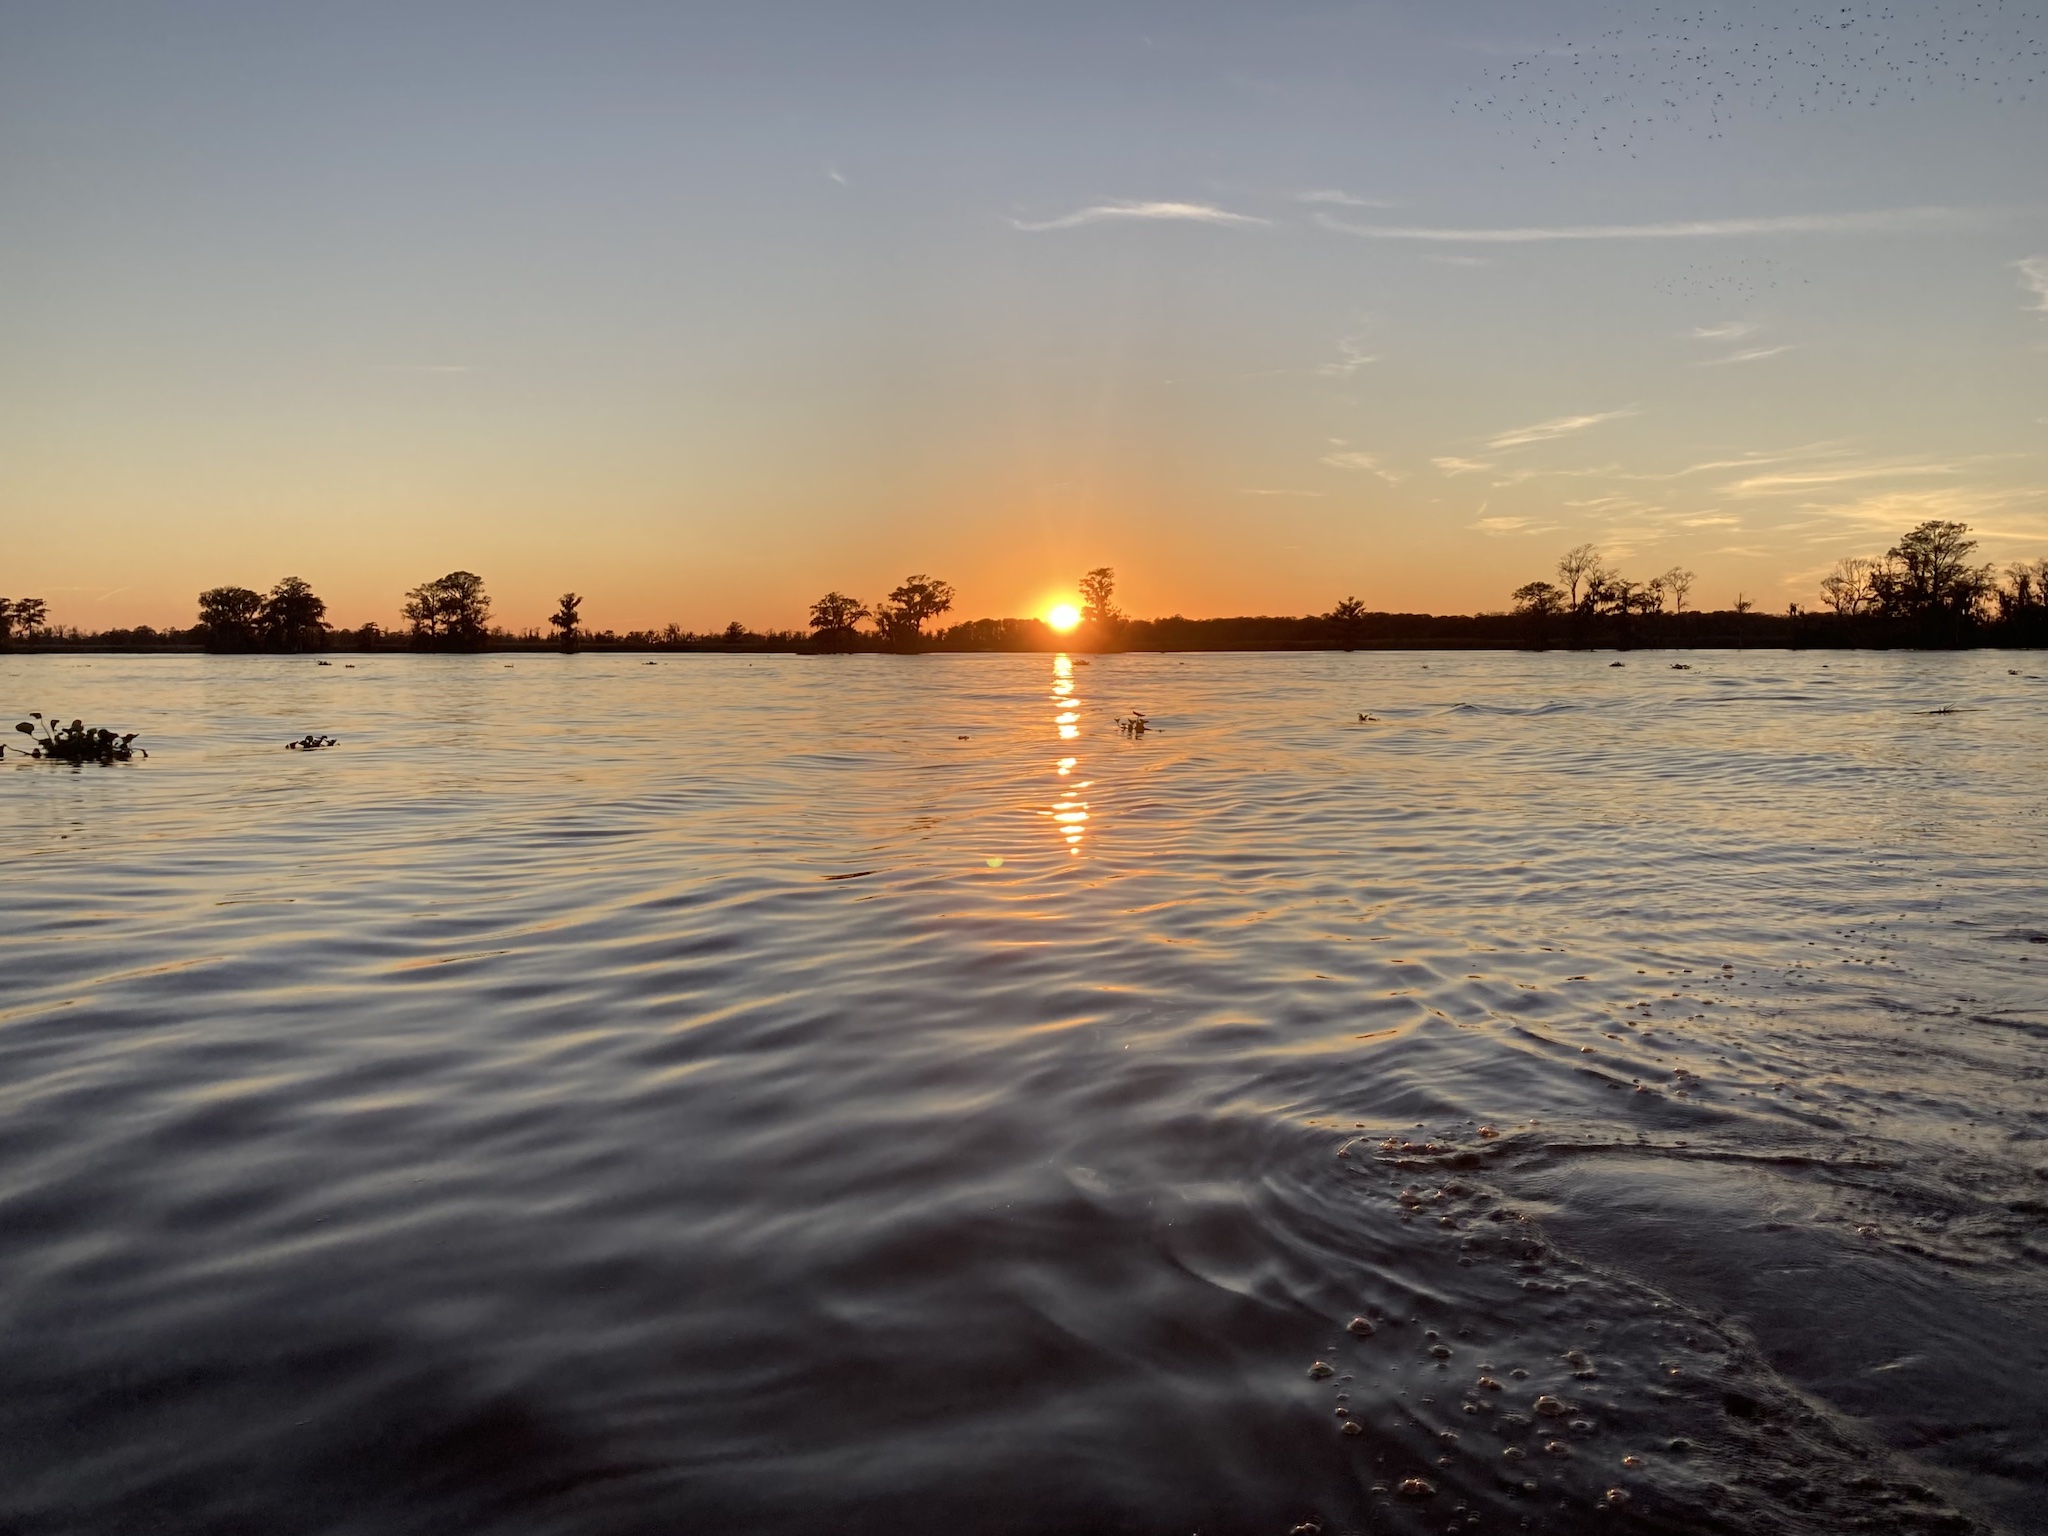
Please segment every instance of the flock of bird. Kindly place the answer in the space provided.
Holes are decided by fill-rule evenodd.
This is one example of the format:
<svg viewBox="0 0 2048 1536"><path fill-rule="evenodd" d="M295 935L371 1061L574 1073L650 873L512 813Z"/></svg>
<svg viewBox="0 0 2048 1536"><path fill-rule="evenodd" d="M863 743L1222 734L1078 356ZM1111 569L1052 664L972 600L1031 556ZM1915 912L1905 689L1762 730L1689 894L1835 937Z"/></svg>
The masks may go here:
<svg viewBox="0 0 2048 1536"><path fill-rule="evenodd" d="M1583 42L1564 40L1526 54L1467 90L1453 109L1488 116L1551 157L1572 150L1634 155L1640 144L1671 132L1718 137L1743 118L1780 119L1965 95L1986 95L1997 103L2031 100L2048 82L2048 0L1929 0L1919 5L1876 0L1797 5L1780 0L1751 0L1747 4L1656 6Z"/></svg>
<svg viewBox="0 0 2048 1536"><path fill-rule="evenodd" d="M1654 284L1655 292L1683 300L1711 300L1717 303L1750 305L1763 295L1795 281L1776 258L1752 256L1697 259L1678 266ZM1799 277L1795 282L1809 285L1811 278Z"/></svg>

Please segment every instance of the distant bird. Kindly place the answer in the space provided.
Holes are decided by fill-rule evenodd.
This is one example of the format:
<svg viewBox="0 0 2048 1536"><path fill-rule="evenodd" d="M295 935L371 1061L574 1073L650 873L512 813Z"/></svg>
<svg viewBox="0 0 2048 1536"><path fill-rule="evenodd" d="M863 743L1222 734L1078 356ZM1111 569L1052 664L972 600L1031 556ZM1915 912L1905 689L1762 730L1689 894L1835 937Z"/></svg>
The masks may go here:
<svg viewBox="0 0 2048 1536"><path fill-rule="evenodd" d="M1358 713L1358 719L1360 722L1371 723L1377 723L1376 717L1366 713Z"/></svg>

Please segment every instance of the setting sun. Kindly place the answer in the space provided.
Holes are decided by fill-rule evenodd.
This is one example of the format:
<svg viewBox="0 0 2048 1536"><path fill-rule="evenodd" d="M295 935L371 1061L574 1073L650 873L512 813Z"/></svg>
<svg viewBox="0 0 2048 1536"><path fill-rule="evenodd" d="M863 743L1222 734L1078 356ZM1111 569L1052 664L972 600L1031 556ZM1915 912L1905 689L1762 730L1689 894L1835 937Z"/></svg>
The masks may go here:
<svg viewBox="0 0 2048 1536"><path fill-rule="evenodd" d="M1060 603L1053 606L1046 614L1045 621L1054 631L1069 632L1079 624L1081 616L1077 608L1069 603Z"/></svg>

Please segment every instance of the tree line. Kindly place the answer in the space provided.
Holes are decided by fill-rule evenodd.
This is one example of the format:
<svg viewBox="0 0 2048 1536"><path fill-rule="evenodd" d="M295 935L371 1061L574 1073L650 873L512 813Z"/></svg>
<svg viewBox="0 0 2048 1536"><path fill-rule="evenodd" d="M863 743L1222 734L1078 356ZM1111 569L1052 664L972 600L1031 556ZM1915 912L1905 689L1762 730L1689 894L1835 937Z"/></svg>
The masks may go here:
<svg viewBox="0 0 2048 1536"><path fill-rule="evenodd" d="M1880 556L1842 559L1819 584L1823 602L1840 618L1870 617L1960 626L1976 623L2026 621L2048 607L2048 558L2011 562L2001 570L1993 563L1977 564L1970 559L1978 546L1965 523L1935 520L1921 523Z"/></svg>
<svg viewBox="0 0 2048 1536"><path fill-rule="evenodd" d="M810 605L809 627L819 648L841 652L866 647L911 652L926 642L925 623L951 611L956 593L951 583L920 573L909 576L872 608L855 597L833 590ZM1100 641L1111 638L1124 617L1113 605L1115 578L1113 567L1099 567L1084 574L1077 583L1080 638ZM1010 631L989 631L986 626L1027 624L1048 635L1054 632L1039 620L971 621L987 639L1007 636ZM873 634L862 634L861 623L873 622ZM946 636L964 628L956 625Z"/></svg>
<svg viewBox="0 0 2048 1536"><path fill-rule="evenodd" d="M1977 543L1964 523L1929 519L1903 535L1880 557L1842 559L1818 585L1824 614L1790 603L1785 616L1795 643L1946 645L1993 641L2037 646L2048 638L2048 559L2012 562L2004 568L1972 562ZM1609 567L1600 552L1589 543L1567 551L1558 561L1555 580L1532 580L1511 593L1514 611L1536 644L1558 637L1573 645L1652 640L1686 644L1686 602L1695 581L1692 572L1676 567L1643 581L1632 580ZM1738 592L1731 611L1739 626L1754 612L1755 604ZM1786 625L1770 624L1772 633L1783 633Z"/></svg>
<svg viewBox="0 0 2048 1536"><path fill-rule="evenodd" d="M584 626L581 593L564 592L542 630L509 631L492 623L492 603L481 576L460 569L406 591L401 603L404 628L388 632L373 622L351 631L330 625L325 601L301 577L285 576L266 593L238 586L213 587L199 594L197 620L188 630L126 629L88 635L52 627L42 599L0 597L0 642L135 648L199 644L210 650L300 652L336 645L361 650L579 649L805 651L1045 651L1063 648L1142 651L1661 645L1720 646L2048 644L2048 558L1995 566L1972 561L1977 546L1965 524L1933 520L1918 525L1879 557L1844 560L1819 583L1823 612L1791 604L1783 615L1761 613L1740 593L1731 608L1704 613L1691 605L1694 573L1677 566L1642 581L1622 575L1590 544L1562 555L1554 575L1516 588L1511 612L1441 615L1374 611L1354 595L1312 615L1133 619L1115 606L1116 572L1108 566L1089 570L1077 581L1079 624L1063 633L1037 618L975 619L938 627L957 597L952 583L921 572L907 577L874 605L834 589L810 605L806 631L753 631L737 621L701 635L674 625L618 633Z"/></svg>

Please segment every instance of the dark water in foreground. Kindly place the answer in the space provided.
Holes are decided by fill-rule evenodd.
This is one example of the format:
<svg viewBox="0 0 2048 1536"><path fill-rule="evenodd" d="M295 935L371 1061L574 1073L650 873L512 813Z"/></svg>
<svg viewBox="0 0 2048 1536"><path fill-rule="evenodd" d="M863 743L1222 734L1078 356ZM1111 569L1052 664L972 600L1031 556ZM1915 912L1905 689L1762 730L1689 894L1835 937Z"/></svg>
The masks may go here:
<svg viewBox="0 0 2048 1536"><path fill-rule="evenodd" d="M0 702L145 729L150 761L112 770L0 764L0 1531L278 1533L1000 1532L1623 1531L2048 1530L2048 771L2048 681L2036 656L1738 655L1576 655L1035 658L521 658L302 660L0 658ZM311 729L344 739L315 756L278 750ZM1111 721L1135 706L1159 729L1127 741Z"/></svg>

